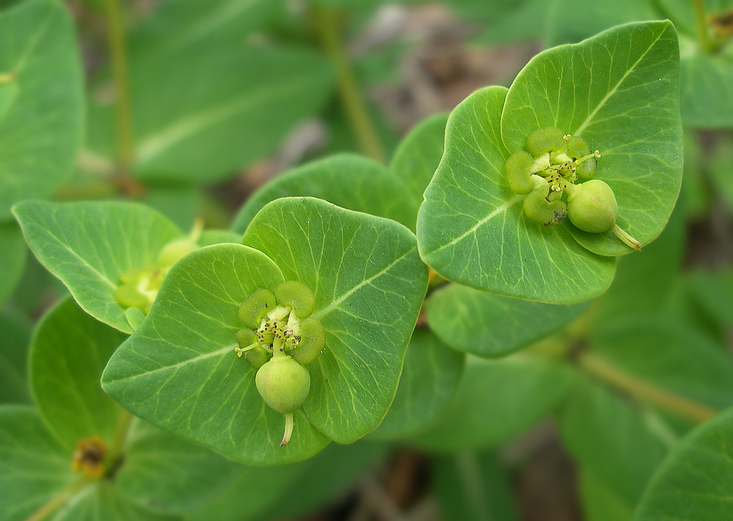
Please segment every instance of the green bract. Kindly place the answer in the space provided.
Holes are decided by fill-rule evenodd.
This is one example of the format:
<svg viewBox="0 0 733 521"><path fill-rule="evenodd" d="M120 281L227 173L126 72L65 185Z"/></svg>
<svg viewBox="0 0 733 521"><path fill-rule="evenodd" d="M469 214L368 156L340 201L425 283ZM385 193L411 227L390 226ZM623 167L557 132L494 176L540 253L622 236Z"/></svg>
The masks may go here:
<svg viewBox="0 0 733 521"><path fill-rule="evenodd" d="M612 186L619 206L619 225L645 245L662 231L676 200L681 180L681 130L677 92L679 78L677 36L669 22L650 22L617 27L576 45L558 47L539 54L520 72L508 92L492 87L472 95L453 111L447 127L446 152L428 189L418 217L418 236L421 255L430 266L447 279L502 294L550 302L570 302L584 300L604 292L613 277L614 257L632 251L611 232L587 233L565 220L562 227L541 225L559 220L564 185L574 183L580 169L583 179L594 175ZM531 169L549 185L547 192L514 195L502 172L510 156L524 149L536 159ZM581 138L590 150L600 149L603 159L594 164L599 154L577 157L584 148ZM523 217L521 207L525 204L533 221Z"/></svg>
<svg viewBox="0 0 733 521"><path fill-rule="evenodd" d="M241 245L227 244L201 248L172 266L146 321L116 352L102 376L105 390L136 414L183 437L195 441L242 462L269 464L305 459L323 448L331 439L343 443L354 441L375 428L384 417L395 394L409 337L414 327L427 285L427 270L417 256L415 237L408 229L392 221L342 209L323 201L309 198L281 198L266 205L250 223ZM287 294L278 287L286 281L298 281L313 290L314 312L299 323L304 326L309 319L318 320L324 329L325 345L306 369L310 376L310 390L302 406L292 414L296 429L287 446L278 446L283 432L283 416L268 406L255 388L255 370L234 353L259 353L259 365L277 345L276 334L284 333L283 350L293 341L294 364L299 348L288 324L292 310L276 298L271 316L255 314L259 347L248 349L239 345L237 332L244 328L239 316L241 305L258 290ZM239 333L243 341L252 340L250 335ZM266 326L267 319L279 322ZM192 398L182 401L182 393Z"/></svg>

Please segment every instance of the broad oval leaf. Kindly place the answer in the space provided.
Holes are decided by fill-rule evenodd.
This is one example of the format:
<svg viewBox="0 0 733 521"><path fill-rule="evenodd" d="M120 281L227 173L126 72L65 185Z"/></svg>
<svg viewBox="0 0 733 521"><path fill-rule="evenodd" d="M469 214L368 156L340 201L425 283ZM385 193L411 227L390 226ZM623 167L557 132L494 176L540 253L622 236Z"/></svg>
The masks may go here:
<svg viewBox="0 0 733 521"><path fill-rule="evenodd" d="M534 130L545 127L557 127L565 133L584 138L592 150L599 149L601 154L595 179L606 181L613 189L619 208L618 225L643 244L647 244L657 237L668 220L680 190L682 171L682 128L679 113L679 49L676 31L670 21L627 24L607 31L578 44L560 46L543 52L533 58L512 83L501 118L501 131L504 144L510 153L523 150L528 136ZM581 231L565 219L564 226L581 245L600 255L621 255L633 251L610 232L599 234Z"/></svg>
<svg viewBox="0 0 733 521"><path fill-rule="evenodd" d="M32 327L29 321L20 314L9 311L0 311L0 329L3 335L3 341L0 345L0 404L30 404L32 400L28 383L27 359Z"/></svg>
<svg viewBox="0 0 733 521"><path fill-rule="evenodd" d="M36 410L26 406L12 405L3 405L0 409L0 503L3 507L2 514L3 521L24 521L57 494L80 478L71 471L72 458L73 454L51 435Z"/></svg>
<svg viewBox="0 0 733 521"><path fill-rule="evenodd" d="M401 141L390 164L390 170L399 176L408 186L417 204L421 204L423 200L423 194L440 162L444 150L445 130L448 118L448 114L441 113L430 117L416 125Z"/></svg>
<svg viewBox="0 0 733 521"><path fill-rule="evenodd" d="M237 314L241 303L258 288L274 289L284 278L279 268L263 253L243 245L223 244L206 247L192 253L175 264L164 281L152 310L141 326L112 356L102 376L103 389L135 414L183 438L205 446L237 461L253 464L273 464L299 460L312 456L330 441L313 427L302 410L295 413L295 430L291 442L285 447L279 447L284 428L283 415L266 406L255 386L255 371L248 362L235 356L236 332L242 327Z"/></svg>
<svg viewBox="0 0 733 521"><path fill-rule="evenodd" d="M52 432L72 451L80 440L99 436L108 447L113 443L121 409L101 388L99 380L108 358L125 339L126 335L96 320L81 310L72 298L67 297L46 314L37 327L32 342L29 361L31 390L39 411Z"/></svg>
<svg viewBox="0 0 733 521"><path fill-rule="evenodd" d="M646 490L634 517L634 521L663 521L671 519L698 519L708 521L722 521L730 519L733 484L733 461L731 461L731 439L733 439L733 409L728 409L710 421L702 425L685 438L669 455L657 472Z"/></svg>
<svg viewBox="0 0 733 521"><path fill-rule="evenodd" d="M23 273L27 253L22 234L17 226L12 222L0 223L0 251L3 252L0 262L0 306L6 301L17 285Z"/></svg>
<svg viewBox="0 0 733 521"><path fill-rule="evenodd" d="M633 505L623 500L609 487L602 481L596 478L593 473L581 467L579 480L581 500L586 521L630 521L633 515Z"/></svg>
<svg viewBox="0 0 733 521"><path fill-rule="evenodd" d="M415 435L437 423L443 413L452 402L456 393L462 377L465 363L465 355L451 348L430 331L418 328L414 332L407 350L404 366L395 398L385 418L379 426L370 436L375 439L396 439Z"/></svg>
<svg viewBox="0 0 733 521"><path fill-rule="evenodd" d="M472 357L468 358L464 377L453 403L436 426L408 441L421 448L440 452L499 445L522 433L536 423L554 407L568 388L569 374L563 366L552 361L521 355L499 360L486 360Z"/></svg>
<svg viewBox="0 0 733 521"><path fill-rule="evenodd" d="M417 227L418 243L422 259L439 274L448 280L499 294L554 303L569 303L587 300L604 292L612 281L615 269L615 259L592 254L576 242L562 226L543 227L527 219L522 209L522 197L512 193L504 181L503 166L509 155L502 142L499 123L507 91L501 87L489 87L472 94L451 113L446 132L446 149L439 167L425 193L425 201L419 210Z"/></svg>
<svg viewBox="0 0 733 521"><path fill-rule="evenodd" d="M308 285L315 294L315 310L313 317L321 321L326 331L326 350L310 365L311 391L303 407L309 419L320 431L339 443L353 442L377 427L386 414L395 394L408 342L418 317L427 287L427 269L418 257L414 236L408 229L393 221L343 209L318 199L308 198L283 198L270 203L260 211L245 232L243 242L265 253L279 266L286 280L298 280Z"/></svg>
<svg viewBox="0 0 733 521"><path fill-rule="evenodd" d="M27 201L14 206L14 212L31 249L40 262L65 284L80 307L95 318L125 333L134 331L125 317L124 308L116 301L115 292L120 284L120 275L128 269L155 262L159 253L168 242L184 235L177 227L160 213L142 205L131 203L99 202L50 203L38 201Z"/></svg>
<svg viewBox="0 0 733 521"><path fill-rule="evenodd" d="M0 221L10 218L10 207L18 201L29 198L49 196L70 177L82 136L83 114L83 76L73 22L62 3L49 0L32 0L0 13L0 32L3 36L0 48L0 99L0 146Z"/></svg>
<svg viewBox="0 0 733 521"><path fill-rule="evenodd" d="M395 220L408 227L413 229L418 206L412 200L410 191L403 182L385 167L369 159L354 155L341 154L322 159L297 168L278 177L264 186L253 195L239 211L232 226L233 232L243 233L256 214L270 201L286 196L311 196L326 200L341 207Z"/></svg>
<svg viewBox="0 0 733 521"><path fill-rule="evenodd" d="M432 292L425 305L427 320L431 327L442 340L452 347L477 356L491 358L504 356L538 341L570 323L589 308L589 304L557 305L528 301L501 296L455 284L451 284Z"/></svg>

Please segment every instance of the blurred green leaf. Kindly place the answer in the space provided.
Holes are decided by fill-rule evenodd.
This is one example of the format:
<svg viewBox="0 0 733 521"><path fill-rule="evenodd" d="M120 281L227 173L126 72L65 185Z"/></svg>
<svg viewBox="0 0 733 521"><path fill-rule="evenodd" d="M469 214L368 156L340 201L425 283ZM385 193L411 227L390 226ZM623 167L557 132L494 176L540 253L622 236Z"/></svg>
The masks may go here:
<svg viewBox="0 0 733 521"><path fill-rule="evenodd" d="M733 102L730 95L733 90L733 58L725 55L712 56L705 54L695 54L681 57L681 112L682 120L686 126L701 128L733 128Z"/></svg>
<svg viewBox="0 0 733 521"><path fill-rule="evenodd" d="M438 422L442 414L453 400L463 375L465 356L449 347L430 331L418 328L414 331L407 350L404 366L397 392L387 415L371 437L377 439L386 439L403 438L417 434Z"/></svg>
<svg viewBox="0 0 733 521"><path fill-rule="evenodd" d="M623 502L630 505L636 505L647 483L665 456L674 439L668 436L643 410L583 375L577 375L566 398L559 406L556 418L559 431L564 444L572 456L581 467L589 471Z"/></svg>
<svg viewBox="0 0 733 521"><path fill-rule="evenodd" d="M451 284L435 290L426 301L426 309L428 322L437 335L445 342L452 347L480 357L501 357L527 346L549 335L570 323L589 308L589 303L569 305L554 305L505 297L455 284Z"/></svg>
<svg viewBox="0 0 733 521"><path fill-rule="evenodd" d="M123 332L130 333L132 329L125 316L124 309L116 300L115 293L120 284L120 275L129 269L155 262L159 253L168 242L182 236L182 232L163 215L145 206L133 203L95 202L48 203L39 201L28 201L14 206L14 212L31 249L41 263L67 286L80 307L95 318Z"/></svg>
<svg viewBox="0 0 733 521"><path fill-rule="evenodd" d="M0 76L11 75L0 81L0 189L0 221L11 218L10 207L18 201L29 198L49 196L70 177L82 137L83 107L83 78L73 21L66 11L62 2L47 0L31 0L0 13L0 32L3 36L0 48Z"/></svg>
<svg viewBox="0 0 733 521"><path fill-rule="evenodd" d="M262 464L282 463L307 458L323 448L329 441L313 427L302 410L295 413L296 430L288 446L280 447L284 424L283 415L268 407L255 388L255 371L249 363L235 355L236 332L242 327L238 317L238 310L242 302L259 287L273 289L284 280L278 267L261 252L238 244L221 244L195 251L174 265L164 282L151 312L141 326L115 353L105 369L102 379L104 390L137 415L186 439L205 446L239 462Z"/></svg>
<svg viewBox="0 0 733 521"><path fill-rule="evenodd" d="M623 500L611 489L604 483L596 478L591 472L586 469L581 469L579 481L582 507L587 521L631 521L633 514L633 506Z"/></svg>
<svg viewBox="0 0 733 521"><path fill-rule="evenodd" d="M498 294L548 302L569 303L587 300L605 291L611 282L615 269L615 259L594 255L578 244L562 226L543 227L526 219L521 205L522 197L511 192L504 179L503 166L509 155L502 142L499 125L507 90L501 87L490 87L478 91L467 98L451 113L446 130L446 149L441 163L425 193L425 201L419 209L417 235L421 257L440 275L449 280Z"/></svg>
<svg viewBox="0 0 733 521"><path fill-rule="evenodd" d="M31 347L29 361L31 390L39 411L52 432L72 451L80 440L99 436L108 447L113 442L121 409L102 389L99 380L108 359L115 350L125 339L126 335L96 320L81 310L72 298L67 297L45 315L37 327Z"/></svg>
<svg viewBox="0 0 733 521"><path fill-rule="evenodd" d="M181 229L187 231L191 229L196 218L200 216L203 203L202 194L192 185L169 184L163 183L150 183L144 195L139 201L157 210L167 217Z"/></svg>
<svg viewBox="0 0 733 521"><path fill-rule="evenodd" d="M2 405L0 409L0 503L3 507L2 515L3 521L24 521L32 514L58 493L80 478L71 471L72 453L64 447L52 436L35 410L29 407L14 405Z"/></svg>
<svg viewBox="0 0 733 521"><path fill-rule="evenodd" d="M2 259L0 259L0 305L2 305L10 296L20 280L24 271L27 252L22 233L15 223L11 222L0 222L0 249L3 253Z"/></svg>
<svg viewBox="0 0 733 521"><path fill-rule="evenodd" d="M30 404L32 400L28 383L27 361L31 335L31 325L29 321L17 312L5 311L0 311L0 330L3 336L3 340L0 344L0 404Z"/></svg>
<svg viewBox="0 0 733 521"><path fill-rule="evenodd" d="M709 175L713 185L713 190L725 203L729 211L733 210L733 137L729 134L723 134L721 133L716 147L707 159L709 160Z"/></svg>
<svg viewBox="0 0 733 521"><path fill-rule="evenodd" d="M233 462L198 445L191 444L143 421L136 421L131 428L126 441L124 462L115 476L115 483L122 495L143 508L166 513L184 514L202 505L221 492L230 484L241 467Z"/></svg>
<svg viewBox="0 0 733 521"><path fill-rule="evenodd" d="M280 267L286 280L297 280L305 283L314 291L316 302L313 317L321 321L326 331L326 349L309 367L311 375L311 390L304 407L310 421L322 432L338 443L351 443L376 428L387 413L395 394L408 342L418 317L427 287L427 269L418 258L414 235L406 228L390 220L341 209L321 200L309 198L286 198L271 202L260 211L245 232L243 242L265 253Z"/></svg>
<svg viewBox="0 0 733 521"><path fill-rule="evenodd" d="M566 392L570 376L565 367L548 360L521 355L499 360L490 360L468 357L464 377L453 403L436 426L410 440L419 447L433 451L450 451L477 447L496 446L524 432L549 413Z"/></svg>
<svg viewBox="0 0 733 521"><path fill-rule="evenodd" d="M716 409L723 409L733 406L733 359L726 353L723 345L719 345L672 317L652 317L643 315L618 322L615 327L592 333L593 349L599 356L625 372L646 382Z"/></svg>
<svg viewBox="0 0 733 521"><path fill-rule="evenodd" d="M705 311L715 322L728 329L733 328L733 269L723 269L715 272L710 272L699 270L693 271L689 276L688 280L692 296L702 306Z"/></svg>
<svg viewBox="0 0 733 521"><path fill-rule="evenodd" d="M269 202L282 197L293 196L309 196L321 198L341 207L395 220L413 229L418 206L411 199L411 195L404 183L385 167L375 162L359 156L342 154L325 158L297 168L277 177L257 191L239 211L232 225L232 231L243 233L256 214Z"/></svg>
<svg viewBox="0 0 733 521"><path fill-rule="evenodd" d="M423 194L434 174L442 157L444 148L445 130L449 114L437 114L418 123L402 140L394 155L390 164L390 170L401 177L410 189L417 204L421 204L423 200Z"/></svg>
<svg viewBox="0 0 733 521"><path fill-rule="evenodd" d="M577 45L556 47L539 54L520 72L510 88L501 118L501 132L504 144L510 153L523 150L528 136L534 130L548 126L585 139L592 150L598 149L602 155L595 178L607 182L612 188L619 207L618 225L645 246L659 235L670 216L680 190L682 171L682 129L679 117L679 49L677 35L673 25L666 21L630 24L611 29ZM622 255L633 251L610 231L602 234L581 231L566 219L563 225L582 246L601 255Z"/></svg>
<svg viewBox="0 0 733 521"><path fill-rule="evenodd" d="M477 453L473 452L460 452L453 455L433 457L433 483L445 521L514 521L519 520L513 503L512 492L507 477L492 452Z"/></svg>
<svg viewBox="0 0 733 521"><path fill-rule="evenodd" d="M710 421L700 426L681 442L663 463L649 485L633 518L638 521L662 521L670 519L698 519L708 521L723 521L729 519L731 510L730 505L733 498L733 463L731 459L731 439L733 439L733 409L729 409Z"/></svg>

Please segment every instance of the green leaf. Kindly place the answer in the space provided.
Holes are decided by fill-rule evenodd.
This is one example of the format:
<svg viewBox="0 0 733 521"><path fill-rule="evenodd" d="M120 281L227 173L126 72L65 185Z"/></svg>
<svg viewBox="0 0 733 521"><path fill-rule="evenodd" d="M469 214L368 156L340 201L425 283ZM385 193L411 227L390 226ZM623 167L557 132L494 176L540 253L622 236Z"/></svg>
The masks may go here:
<svg viewBox="0 0 733 521"><path fill-rule="evenodd" d="M591 472L623 501L630 505L635 505L652 475L664 458L670 445L675 441L668 433L665 426L649 412L612 393L607 389L583 376L577 374L566 400L560 406L557 413L557 425L564 444L574 459L584 468Z"/></svg>
<svg viewBox="0 0 733 521"><path fill-rule="evenodd" d="M51 519L54 521L180 521L180 518L161 515L141 508L127 501L118 491L111 482L101 480L89 485L72 498L67 507L60 511Z"/></svg>
<svg viewBox="0 0 733 521"><path fill-rule="evenodd" d="M128 269L155 262L163 246L173 239L181 237L182 232L164 216L147 207L133 203L99 202L48 203L37 201L27 201L14 206L14 212L31 249L40 262L66 285L81 308L97 319L123 332L131 333L132 329L125 316L124 309L115 298L115 292L120 284L120 275Z"/></svg>
<svg viewBox="0 0 733 521"><path fill-rule="evenodd" d="M534 130L550 126L586 140L592 150L599 149L601 154L596 178L607 182L613 190L619 207L618 225L643 244L647 244L657 237L668 220L680 190L682 171L682 129L679 117L679 51L677 35L672 24L666 21L628 24L607 31L576 45L560 46L537 55L520 73L511 86L501 118L501 131L504 143L510 153L523 150L528 136ZM563 225L581 245L596 253L604 255L621 255L633 251L609 231L602 234L587 233L575 228L567 219Z"/></svg>
<svg viewBox="0 0 733 521"><path fill-rule="evenodd" d="M36 411L28 406L3 405L0 409L0 503L3 507L3 521L22 521L26 519L54 496L80 478L71 471L72 453L58 442L49 432Z"/></svg>
<svg viewBox="0 0 733 521"><path fill-rule="evenodd" d="M0 329L3 335L3 341L0 345L0 404L20 404L31 403L30 389L28 385L27 366L28 351L31 335L31 324L25 317L10 311L0 311Z"/></svg>
<svg viewBox="0 0 733 521"><path fill-rule="evenodd" d="M395 394L408 342L418 317L427 287L427 269L418 258L414 235L394 221L342 209L321 200L309 198L284 198L271 202L260 211L245 232L243 242L265 253L279 266L286 280L299 280L314 291L316 306L312 316L322 322L326 332L326 349L310 367L311 387L304 409L310 421L322 432L339 443L351 443L376 428L386 414Z"/></svg>
<svg viewBox="0 0 733 521"><path fill-rule="evenodd" d="M462 378L465 361L465 356L449 347L430 331L422 329L415 329L408 348L403 370L397 392L388 413L378 428L372 434L372 438L379 439L405 438L425 430L437 422L442 414L452 402Z"/></svg>
<svg viewBox="0 0 733 521"><path fill-rule="evenodd" d="M410 228L414 227L418 205L411 200L411 195L406 185L385 167L371 160L353 155L342 154L325 158L297 168L269 182L254 194L239 211L232 226L233 232L243 233L256 214L269 202L282 197L293 196L310 196L320 198L345 208L395 220Z"/></svg>
<svg viewBox="0 0 733 521"><path fill-rule="evenodd" d="M24 270L27 253L22 234L15 223L10 222L6 223L0 223L0 249L3 253L3 257L0 261L0 305L2 305L10 296L20 280Z"/></svg>
<svg viewBox="0 0 733 521"><path fill-rule="evenodd" d="M314 477L304 475L310 464L329 451L331 445L322 452L307 461L271 467L241 467L238 475L225 490L203 506L186 515L187 521L247 521L251 519L259 519L267 510L280 502L284 495L288 495L292 491L299 491L302 485Z"/></svg>
<svg viewBox="0 0 733 521"><path fill-rule="evenodd" d="M136 421L133 425L126 442L124 463L115 476L115 483L121 495L140 506L154 511L183 514L204 504L227 487L241 467L233 462L200 446L191 444L185 441L142 421Z"/></svg>
<svg viewBox="0 0 733 521"><path fill-rule="evenodd" d="M512 492L506 475L497 461L496 455L492 452L477 453L473 452L461 452L453 455L433 458L433 481L443 516L446 521L516 521L518 517L512 499Z"/></svg>
<svg viewBox="0 0 733 521"><path fill-rule="evenodd" d="M34 0L0 13L0 32L3 36L0 48L0 76L12 75L8 82L2 81L0 120L0 221L10 218L10 206L23 199L49 196L69 178L82 137L83 105L83 75L78 52L73 21L64 8L63 3L49 0Z"/></svg>
<svg viewBox="0 0 733 521"><path fill-rule="evenodd" d="M733 176L730 175L730 165L733 160L733 140L729 133L721 134L714 150L710 155L705 154L702 158L698 157L698 169L706 165L701 159L705 158L710 161L707 163L709 176L714 185L710 191L713 191L722 198L728 209L733 209ZM701 178L702 174L698 173L699 184L705 181Z"/></svg>
<svg viewBox="0 0 733 521"><path fill-rule="evenodd" d="M422 121L413 128L401 142L394 155L390 164L390 170L400 176L409 187L417 205L421 204L423 200L423 194L433 176L443 154L443 146L448 114L437 114Z"/></svg>
<svg viewBox="0 0 733 521"><path fill-rule="evenodd" d="M451 284L432 292L426 303L427 320L431 327L439 337L453 348L482 357L501 357L527 346L549 335L573 321L589 308L589 304L561 305L546 304L504 297L455 284Z"/></svg>
<svg viewBox="0 0 733 521"><path fill-rule="evenodd" d="M135 144L134 173L139 179L211 182L233 175L237 169L273 152L295 124L317 111L330 94L334 80L330 64L321 55L299 49L251 48L214 41L204 42L173 58L165 54L131 61L130 68ZM112 154L113 105L91 105L91 147L95 152L108 155Z"/></svg>
<svg viewBox="0 0 733 521"><path fill-rule="evenodd" d="M633 514L633 506L623 500L611 489L604 483L596 478L591 472L586 469L581 469L580 476L580 487L581 501L586 521L631 521Z"/></svg>
<svg viewBox="0 0 733 521"><path fill-rule="evenodd" d="M690 273L688 280L690 291L695 302L699 303L709 317L718 324L726 328L733 328L733 269L723 269L715 272L697 270Z"/></svg>
<svg viewBox="0 0 733 521"><path fill-rule="evenodd" d="M151 183L146 186L147 190L139 202L152 207L167 217L181 229L186 230L191 229L196 218L200 215L203 202L202 194L192 185L164 183Z"/></svg>
<svg viewBox="0 0 733 521"><path fill-rule="evenodd" d="M419 210L417 227L418 243L421 256L438 274L451 281L504 295L556 303L580 302L601 294L610 285L615 269L615 259L593 255L574 241L562 226L542 227L526 218L522 209L522 197L513 194L504 181L503 166L509 155L501 141L499 121L507 90L501 87L489 87L472 94L451 113L446 132L446 150L439 167L425 193L425 201Z"/></svg>
<svg viewBox="0 0 733 521"><path fill-rule="evenodd" d="M477 447L494 446L505 442L527 430L549 412L564 394L567 388L569 374L564 367L548 360L519 355L497 361L468 357L464 378L452 405L435 427L409 441L426 450L449 451Z"/></svg>
<svg viewBox="0 0 733 521"><path fill-rule="evenodd" d="M72 451L80 440L99 436L108 447L113 442L120 412L119 406L105 394L98 381L108 359L127 336L99 322L82 311L71 298L67 297L46 314L39 324L32 341L29 361L31 390L39 411L52 432Z"/></svg>
<svg viewBox="0 0 733 521"><path fill-rule="evenodd" d="M607 361L625 372L646 382L714 408L723 409L733 406L733 361L725 350L725 346L717 344L695 330L681 323L674 317L662 317L639 316L616 323L616 327L609 327L592 336L594 352Z"/></svg>
<svg viewBox="0 0 733 521"><path fill-rule="evenodd" d="M223 244L206 247L192 253L175 264L164 281L152 310L142 325L112 356L103 374L102 383L104 390L135 414L183 438L202 445L243 463L272 464L300 460L313 455L328 443L328 439L314 429L302 410L295 414L296 431L287 447L279 447L284 427L283 415L267 407L255 387L255 371L246 361L235 356L236 332L242 327L237 314L241 303L258 288L274 289L284 279L278 267L262 252L237 244Z"/></svg>
<svg viewBox="0 0 733 521"><path fill-rule="evenodd" d="M670 519L703 519L707 521L723 521L730 517L730 505L733 500L733 465L731 461L730 441L733 437L733 409L729 409L710 421L702 425L683 440L668 457L659 469L646 491L633 519L640 521L662 521Z"/></svg>
<svg viewBox="0 0 733 521"><path fill-rule="evenodd" d="M733 57L723 55L715 56L704 54L685 55L681 59L681 76L680 80L681 110L682 121L686 126L701 128L733 128L733 103L730 95L733 90Z"/></svg>

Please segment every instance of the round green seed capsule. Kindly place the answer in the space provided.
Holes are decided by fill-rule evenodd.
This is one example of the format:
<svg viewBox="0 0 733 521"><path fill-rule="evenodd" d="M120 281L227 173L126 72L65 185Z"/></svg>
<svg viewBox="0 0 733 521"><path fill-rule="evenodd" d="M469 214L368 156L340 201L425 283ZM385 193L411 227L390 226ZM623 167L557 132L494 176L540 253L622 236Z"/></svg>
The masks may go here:
<svg viewBox="0 0 733 521"><path fill-rule="evenodd" d="M244 301L240 307L238 314L240 320L245 327L252 329L259 327L262 319L269 311L275 308L276 304L275 296L269 289L259 288Z"/></svg>
<svg viewBox="0 0 733 521"><path fill-rule="evenodd" d="M618 216L618 206L613 191L609 185L599 180L591 180L579 185L568 197L568 216L573 225L581 230L591 233L602 233L613 229Z"/></svg>
<svg viewBox="0 0 733 521"><path fill-rule="evenodd" d="M570 157L574 159L578 159L586 156L591 153L590 149L586 141L580 137L572 136L567 142L566 154Z"/></svg>
<svg viewBox="0 0 733 521"><path fill-rule="evenodd" d="M507 160L504 167L504 172L505 178L510 188L514 193L521 194L526 194L532 191L534 187L534 183L530 176L530 171L535 159L528 153L524 151L520 151L511 155Z"/></svg>
<svg viewBox="0 0 733 521"><path fill-rule="evenodd" d="M304 283L297 281L286 281L275 288L275 295L278 305L290 306L298 319L303 319L309 316L313 313L315 302L314 296L312 290Z"/></svg>
<svg viewBox="0 0 733 521"><path fill-rule="evenodd" d="M255 381L258 391L266 403L273 409L283 414L293 413L306 401L310 388L310 375L308 370L290 356L283 355L273 357L257 371Z"/></svg>
<svg viewBox="0 0 733 521"><path fill-rule="evenodd" d="M546 127L533 131L528 137L524 148L535 158L541 155L558 150L565 146L564 133L560 129L553 127Z"/></svg>
<svg viewBox="0 0 733 521"><path fill-rule="evenodd" d="M119 304L125 307L136 307L144 310L150 303L149 298L138 290L136 286L129 284L120 285L115 292L115 298Z"/></svg>
<svg viewBox="0 0 733 521"><path fill-rule="evenodd" d="M523 203L523 209L526 216L534 222L547 226L558 223L563 221L567 215L567 205L561 200L547 201L548 189L539 188L531 192L525 199Z"/></svg>
<svg viewBox="0 0 733 521"><path fill-rule="evenodd" d="M147 264L131 268L122 273L119 280L124 284L137 284L145 278L148 278L157 268L157 266L153 264Z"/></svg>
<svg viewBox="0 0 733 521"><path fill-rule="evenodd" d="M293 351L293 358L300 363L304 365L309 364L318 358L325 346L325 331L320 321L312 318L307 318L300 323L300 333L301 339Z"/></svg>
<svg viewBox="0 0 733 521"><path fill-rule="evenodd" d="M189 238L183 238L172 241L166 244L159 254L157 261L160 266L165 267L171 266L185 256L199 248L195 241L194 241Z"/></svg>

